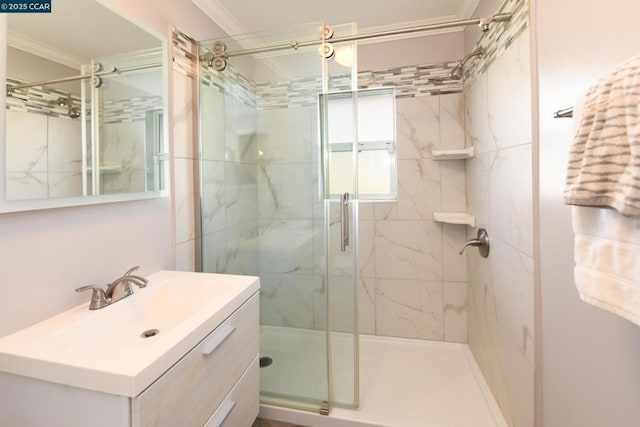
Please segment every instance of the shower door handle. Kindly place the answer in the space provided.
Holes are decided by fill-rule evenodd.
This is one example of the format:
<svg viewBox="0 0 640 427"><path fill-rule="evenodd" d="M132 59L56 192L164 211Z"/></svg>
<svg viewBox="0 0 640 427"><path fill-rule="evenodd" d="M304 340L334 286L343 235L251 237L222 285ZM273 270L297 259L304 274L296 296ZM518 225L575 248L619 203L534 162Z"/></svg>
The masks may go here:
<svg viewBox="0 0 640 427"><path fill-rule="evenodd" d="M346 192L340 195L340 225L341 229L340 238L340 248L341 252L345 252L346 248L349 244L349 210L348 212L349 193Z"/></svg>

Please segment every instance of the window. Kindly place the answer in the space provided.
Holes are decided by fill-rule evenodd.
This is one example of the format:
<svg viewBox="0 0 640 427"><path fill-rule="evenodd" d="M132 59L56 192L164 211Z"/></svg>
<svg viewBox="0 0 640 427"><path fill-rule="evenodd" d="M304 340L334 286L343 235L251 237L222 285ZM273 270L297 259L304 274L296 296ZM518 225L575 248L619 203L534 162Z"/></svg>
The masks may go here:
<svg viewBox="0 0 640 427"><path fill-rule="evenodd" d="M333 197L343 193L355 194L360 200L392 200L396 198L397 188L396 138L395 123L395 94L393 88L382 88L351 92L338 92L321 96L321 114L326 115L326 120L320 122L324 134L325 172L325 186L329 189L328 194ZM353 178L354 154L357 162L357 181ZM354 140L358 150L354 153Z"/></svg>

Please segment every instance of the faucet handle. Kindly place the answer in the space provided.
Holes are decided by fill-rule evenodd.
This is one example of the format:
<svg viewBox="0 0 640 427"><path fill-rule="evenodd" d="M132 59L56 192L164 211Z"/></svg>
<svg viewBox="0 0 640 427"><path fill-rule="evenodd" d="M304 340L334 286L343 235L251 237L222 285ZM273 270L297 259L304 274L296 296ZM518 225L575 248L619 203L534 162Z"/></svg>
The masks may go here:
<svg viewBox="0 0 640 427"><path fill-rule="evenodd" d="M130 274L139 269L139 266L135 266L131 268L121 277L124 278L129 277L131 278L130 283L134 283L136 285L141 288L143 288L147 285L148 281L148 280L140 276Z"/></svg>
<svg viewBox="0 0 640 427"><path fill-rule="evenodd" d="M128 276L135 271L139 269L139 266L134 266L125 272L123 276Z"/></svg>
<svg viewBox="0 0 640 427"><path fill-rule="evenodd" d="M76 292L82 292L88 290L93 290L92 294L91 301L89 308L90 310L94 310L102 308L109 305L109 301L104 291L101 287L94 285L88 285L75 289Z"/></svg>
<svg viewBox="0 0 640 427"><path fill-rule="evenodd" d="M477 239L472 239L468 240L460 250L458 255L462 255L463 254L465 249L469 246L478 247L482 244L480 240L476 238Z"/></svg>
<svg viewBox="0 0 640 427"><path fill-rule="evenodd" d="M487 232L484 228L480 228L477 233L477 237L475 239L471 239L466 242L459 252L459 255L462 255L465 249L470 246L478 247L479 252L482 257L488 257L490 248L489 237Z"/></svg>

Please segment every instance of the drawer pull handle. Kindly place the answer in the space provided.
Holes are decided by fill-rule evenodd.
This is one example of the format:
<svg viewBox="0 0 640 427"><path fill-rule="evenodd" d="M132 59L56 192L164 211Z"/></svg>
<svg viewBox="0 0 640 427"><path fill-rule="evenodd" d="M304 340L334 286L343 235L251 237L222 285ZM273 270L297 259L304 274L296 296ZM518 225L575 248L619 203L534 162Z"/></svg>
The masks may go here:
<svg viewBox="0 0 640 427"><path fill-rule="evenodd" d="M224 329L214 335L209 341L205 342L201 350L204 355L209 356L236 330L236 326L229 326L224 327Z"/></svg>
<svg viewBox="0 0 640 427"><path fill-rule="evenodd" d="M237 403L229 400L222 404L218 411L215 412L211 418L206 424L205 427L221 427L229 416L235 407Z"/></svg>

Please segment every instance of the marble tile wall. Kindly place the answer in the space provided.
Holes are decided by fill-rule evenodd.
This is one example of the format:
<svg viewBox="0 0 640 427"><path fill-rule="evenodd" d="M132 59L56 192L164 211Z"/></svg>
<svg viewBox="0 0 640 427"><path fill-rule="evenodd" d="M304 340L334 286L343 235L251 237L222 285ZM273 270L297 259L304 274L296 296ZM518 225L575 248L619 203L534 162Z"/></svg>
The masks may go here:
<svg viewBox="0 0 640 427"><path fill-rule="evenodd" d="M9 144L27 140L30 150L8 150L13 155L8 158L7 197L13 200L55 197L69 197L82 195L81 156L81 123L79 118L73 119L69 117L67 107L57 106L56 99L63 98L69 100L74 108L81 110L81 101L79 97L63 91L46 87L15 90L7 100L7 117ZM101 174L100 191L105 194L121 192L136 192L145 190L144 136L145 130L145 113L151 109L163 109L161 96L136 96L129 98L105 101L101 117L103 122L101 163L108 165L108 171ZM8 78L8 86L25 82ZM13 153L31 158L26 163L24 158L14 158Z"/></svg>
<svg viewBox="0 0 640 427"><path fill-rule="evenodd" d="M258 218L257 214L256 119L254 95L245 87L246 81L236 75L204 71L200 84L196 68L197 42L175 28L172 36L173 64L173 188L176 253L176 269L181 270L257 275L258 271ZM201 153L198 148L198 133L202 140ZM200 107L202 120L196 120Z"/></svg>
<svg viewBox="0 0 640 427"><path fill-rule="evenodd" d="M259 273L262 280L261 324L323 329L326 325L326 292L324 276L323 221L324 209L319 199L318 172L317 108L315 104L288 104L288 109L265 98L265 89L258 86L256 104L246 102L248 85L232 76L225 82L218 81L225 76L216 75L201 84L200 105L206 120L201 123L203 143L203 246L205 271ZM464 161L437 162L431 159L431 149L461 148L465 147L463 94L459 93L431 96L427 91L397 98L398 146L398 201L391 203L361 203L358 290L361 332L390 336L466 342L466 257L456 254L466 239L464 226L439 224L432 220L432 212L442 210L462 212L466 209ZM349 283L349 258L334 254L334 326L339 330L353 331L354 326L354 295ZM435 67L409 67L406 73L429 73L446 69L439 65ZM379 71L381 77L395 75ZM251 199L252 190L257 203Z"/></svg>
<svg viewBox="0 0 640 427"><path fill-rule="evenodd" d="M397 202L360 204L358 291L361 333L390 336L466 342L466 257L456 254L466 239L465 226L443 225L432 220L432 212L442 210L462 212L466 209L464 161L439 162L431 160L431 149L463 148L465 143L463 94L403 98L397 99L398 139L398 182L399 194ZM260 224L258 244L261 250L273 250L270 256L281 259L280 263L260 258L259 269L263 281L262 324L324 329L326 325L326 298L322 225L323 209L319 200L317 182L317 113L314 105L285 108L258 109L258 213ZM334 251L333 323L335 330L353 331L355 297L350 284L350 259ZM337 242L335 224L331 229Z"/></svg>
<svg viewBox="0 0 640 427"><path fill-rule="evenodd" d="M146 181L145 144L145 123L144 118L140 120L130 121L125 122L119 121L104 124L102 128L101 153L100 164L107 166L100 176L101 191L105 194L125 192L138 192L145 191Z"/></svg>
<svg viewBox="0 0 640 427"><path fill-rule="evenodd" d="M476 157L467 161L467 194L469 211L475 213L477 225L488 230L491 241L491 252L489 258L481 258L475 250L468 254L469 343L475 357L509 425L516 426L533 426L534 378L534 301L532 199L532 168L531 99L529 29L525 27L498 56L470 81L470 85L465 88L467 141L476 147ZM475 235L476 229L469 230L469 237Z"/></svg>
<svg viewBox="0 0 640 427"><path fill-rule="evenodd" d="M82 194L81 160L82 156L81 123L79 119L11 109L6 110L7 131L6 138L8 155L6 161L7 174L6 195L9 200L23 200L39 198L76 196Z"/></svg>
<svg viewBox="0 0 640 427"><path fill-rule="evenodd" d="M202 141L202 240L202 271L224 273L257 275L259 271L259 222L258 211L259 199L257 191L260 170L257 165L257 117L254 95L244 87L234 74L228 77L223 73L208 74L203 68L203 78L200 84L200 100L201 116L200 129ZM263 293L263 299L268 297Z"/></svg>
<svg viewBox="0 0 640 427"><path fill-rule="evenodd" d="M431 151L435 149L464 148L464 99L461 93L435 96L418 96L397 99L398 171L398 202L360 203L359 278L358 291L361 333L458 342L467 342L466 309L466 254L460 257L457 252L466 239L465 226L443 224L432 221L432 213L438 211L464 212L466 207L464 160L436 161L431 158Z"/></svg>
<svg viewBox="0 0 640 427"><path fill-rule="evenodd" d="M317 109L315 105L284 108L263 108L257 110L257 140L259 243L260 252L259 269L265 294L261 306L265 308L261 315L261 323L266 324L312 329L320 322L318 315L324 317L324 310L314 311L318 288L322 288L324 274L313 269L325 256L318 249L323 238L321 215L318 219L319 193L317 187Z"/></svg>

